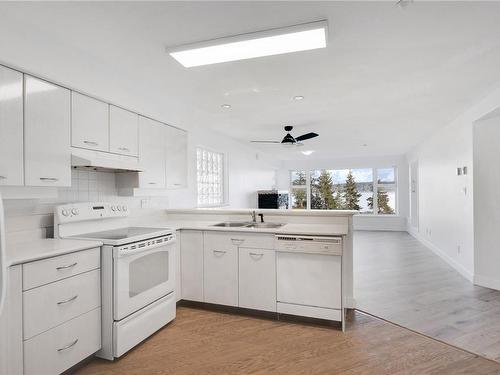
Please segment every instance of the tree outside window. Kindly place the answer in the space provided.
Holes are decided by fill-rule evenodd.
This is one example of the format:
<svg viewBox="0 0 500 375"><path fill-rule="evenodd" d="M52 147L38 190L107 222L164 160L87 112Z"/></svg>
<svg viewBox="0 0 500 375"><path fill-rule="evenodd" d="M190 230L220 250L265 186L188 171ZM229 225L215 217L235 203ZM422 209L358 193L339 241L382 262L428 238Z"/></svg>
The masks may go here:
<svg viewBox="0 0 500 375"><path fill-rule="evenodd" d="M291 184L292 208L307 208L309 197L311 209L338 209L355 210L363 213L396 214L396 190L395 167L377 169L367 168L329 170L313 170L309 172L309 184L307 172L301 171L291 171ZM374 194L378 196L374 203Z"/></svg>

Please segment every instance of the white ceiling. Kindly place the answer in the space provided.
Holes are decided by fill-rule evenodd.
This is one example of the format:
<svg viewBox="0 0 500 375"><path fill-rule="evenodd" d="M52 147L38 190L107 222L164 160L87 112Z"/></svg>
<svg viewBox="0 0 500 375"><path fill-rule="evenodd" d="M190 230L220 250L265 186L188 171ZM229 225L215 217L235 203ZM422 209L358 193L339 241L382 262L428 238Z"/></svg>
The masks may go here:
<svg viewBox="0 0 500 375"><path fill-rule="evenodd" d="M295 125L294 135L315 131L321 135L301 148L317 151L310 157L325 157L402 154L452 120L467 108L493 90L500 82L500 3L456 2L413 2L402 8L391 2L206 2L43 3L0 3L0 61L16 66L185 128L208 127L247 143L252 139L282 139L282 125ZM247 32L296 24L321 19L329 19L329 43L326 49L185 69L165 53L165 47ZM284 159L302 157L297 148L287 149L280 146L266 145L260 147ZM305 99L299 102L291 100L294 95L303 95ZM232 104L231 110L221 109L223 103Z"/></svg>

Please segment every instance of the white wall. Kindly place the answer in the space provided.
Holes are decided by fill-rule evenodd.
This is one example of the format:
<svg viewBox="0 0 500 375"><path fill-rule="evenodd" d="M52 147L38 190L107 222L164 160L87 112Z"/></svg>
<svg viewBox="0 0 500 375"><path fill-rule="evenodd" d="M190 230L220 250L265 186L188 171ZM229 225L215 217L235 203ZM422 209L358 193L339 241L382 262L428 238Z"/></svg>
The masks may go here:
<svg viewBox="0 0 500 375"><path fill-rule="evenodd" d="M498 165L500 161L500 116L491 118L476 122L474 128L474 208L475 250L474 262L475 280L479 284L500 290L500 243L499 239L500 219L500 169Z"/></svg>
<svg viewBox="0 0 500 375"><path fill-rule="evenodd" d="M397 169L397 178L398 188L397 203L398 211L397 215L356 215L353 220L355 230L384 230L405 231L407 218L409 214L408 164L404 155L397 155L395 156L355 157L349 158L340 158L318 159L312 158L296 160L287 160L283 162L282 167L277 173L277 184L279 189L289 190L289 170L298 170L331 169L363 168L378 168L395 166Z"/></svg>
<svg viewBox="0 0 500 375"><path fill-rule="evenodd" d="M220 134L197 127L189 134L188 147L189 161L188 188L177 191L172 191L168 194L169 208L184 208L195 207L197 202L196 179L196 147L200 146L216 151L225 153L228 182L228 206L234 208L250 208L257 207L257 201L256 190L270 189L276 186L276 171L282 163L270 156Z"/></svg>
<svg viewBox="0 0 500 375"><path fill-rule="evenodd" d="M419 239L462 274L470 280L474 280L474 229L473 198L474 194L473 181L474 172L473 159L473 123L500 105L500 89L497 89L427 140L408 153L407 158L409 162L418 161L419 165L419 231L409 227L409 232ZM468 166L468 174L464 176L457 176L456 168Z"/></svg>

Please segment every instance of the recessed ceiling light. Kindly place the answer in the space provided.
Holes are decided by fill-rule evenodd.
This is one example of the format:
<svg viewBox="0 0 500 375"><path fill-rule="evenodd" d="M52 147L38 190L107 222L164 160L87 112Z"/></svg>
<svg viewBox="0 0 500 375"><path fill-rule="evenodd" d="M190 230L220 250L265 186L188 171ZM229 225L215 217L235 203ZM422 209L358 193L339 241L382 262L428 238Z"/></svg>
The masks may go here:
<svg viewBox="0 0 500 375"><path fill-rule="evenodd" d="M298 95L299 96L294 96L293 99L297 101L303 100L304 98L304 96Z"/></svg>
<svg viewBox="0 0 500 375"><path fill-rule="evenodd" d="M221 107L225 109L230 109L231 107L231 105L229 104L222 104Z"/></svg>
<svg viewBox="0 0 500 375"><path fill-rule="evenodd" d="M166 52L185 67L192 67L254 58L315 49L326 47L327 21L318 21L284 28L280 28L222 38L182 46L170 49Z"/></svg>
<svg viewBox="0 0 500 375"><path fill-rule="evenodd" d="M301 153L307 156L311 155L314 151L315 150L307 150L305 151L301 151Z"/></svg>

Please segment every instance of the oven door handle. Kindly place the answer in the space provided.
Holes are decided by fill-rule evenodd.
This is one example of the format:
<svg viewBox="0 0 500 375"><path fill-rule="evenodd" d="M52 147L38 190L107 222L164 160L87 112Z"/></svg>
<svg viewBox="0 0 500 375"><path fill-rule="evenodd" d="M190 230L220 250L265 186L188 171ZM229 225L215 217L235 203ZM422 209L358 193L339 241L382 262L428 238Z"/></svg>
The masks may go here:
<svg viewBox="0 0 500 375"><path fill-rule="evenodd" d="M166 243L161 243L154 245L146 246L142 248L131 250L122 250L118 247L113 249L113 258L123 258L141 254L145 252L153 253L163 251L171 251L171 246L175 244L175 240L171 241ZM167 247L167 249L163 248Z"/></svg>

